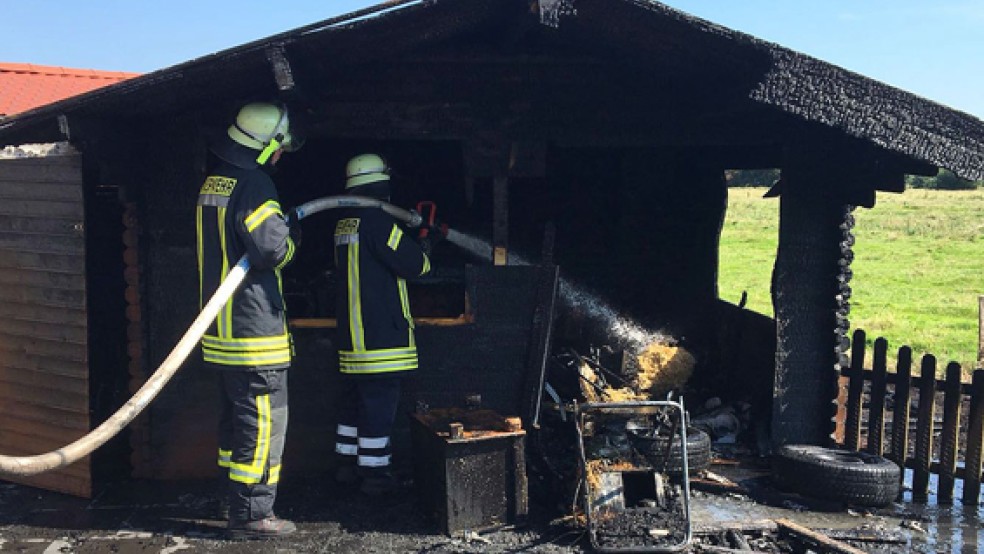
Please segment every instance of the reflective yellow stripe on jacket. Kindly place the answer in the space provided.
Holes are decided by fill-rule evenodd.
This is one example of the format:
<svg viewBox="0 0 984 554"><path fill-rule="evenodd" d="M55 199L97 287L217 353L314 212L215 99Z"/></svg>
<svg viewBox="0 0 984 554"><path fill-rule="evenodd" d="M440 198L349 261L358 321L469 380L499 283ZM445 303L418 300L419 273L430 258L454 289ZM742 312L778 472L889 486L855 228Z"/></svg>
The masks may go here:
<svg viewBox="0 0 984 554"><path fill-rule="evenodd" d="M247 366L289 363L291 347L289 335L285 333L279 336L271 337L236 338L223 338L207 335L203 336L202 341L203 356L205 361L223 365Z"/></svg>
<svg viewBox="0 0 984 554"><path fill-rule="evenodd" d="M416 347L383 349L367 351L339 351L340 371L344 373L357 374L367 374L413 370L418 368L418 360Z"/></svg>

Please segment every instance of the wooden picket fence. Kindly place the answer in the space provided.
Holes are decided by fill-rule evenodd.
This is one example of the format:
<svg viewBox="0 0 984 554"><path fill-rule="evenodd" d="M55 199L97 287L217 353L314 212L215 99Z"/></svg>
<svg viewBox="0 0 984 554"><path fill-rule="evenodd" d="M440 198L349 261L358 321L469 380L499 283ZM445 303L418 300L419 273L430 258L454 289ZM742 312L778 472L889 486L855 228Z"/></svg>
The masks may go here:
<svg viewBox="0 0 984 554"><path fill-rule="evenodd" d="M844 447L884 456L900 465L913 470L913 500L928 499L930 474L938 474L937 501L944 504L953 502L955 479L963 479L962 502L967 505L979 504L982 478L982 444L984 440L984 369L975 369L971 382L963 382L961 366L954 362L947 364L944 379L937 379L937 359L928 353L921 358L918 375L913 375L912 352L908 346L898 349L896 372L887 372L887 341L881 337L874 341L871 368L865 368L865 331L859 329L853 333L850 367L841 371L842 386L835 435ZM937 404L942 404L942 418L938 417ZM887 408L891 413L891 422L886 421ZM966 405L966 417L961 418Z"/></svg>

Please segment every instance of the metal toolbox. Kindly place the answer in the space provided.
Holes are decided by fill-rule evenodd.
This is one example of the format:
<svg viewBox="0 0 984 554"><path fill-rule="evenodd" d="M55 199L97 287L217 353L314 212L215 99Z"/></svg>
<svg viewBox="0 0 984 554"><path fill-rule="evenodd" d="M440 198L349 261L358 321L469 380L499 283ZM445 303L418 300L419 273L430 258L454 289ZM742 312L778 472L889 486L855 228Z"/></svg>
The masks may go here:
<svg viewBox="0 0 984 554"><path fill-rule="evenodd" d="M468 531L475 532L498 528L511 524L523 524L528 514L528 497L525 452L525 434L516 418L505 418L489 410L451 410L430 410L410 417L415 486L424 510L435 519L441 532L452 535Z"/></svg>

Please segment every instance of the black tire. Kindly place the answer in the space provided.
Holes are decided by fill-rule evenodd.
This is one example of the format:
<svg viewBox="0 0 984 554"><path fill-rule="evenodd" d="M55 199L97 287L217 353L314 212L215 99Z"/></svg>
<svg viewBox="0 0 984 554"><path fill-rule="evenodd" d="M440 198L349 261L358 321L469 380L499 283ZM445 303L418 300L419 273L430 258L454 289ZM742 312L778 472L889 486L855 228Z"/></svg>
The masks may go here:
<svg viewBox="0 0 984 554"><path fill-rule="evenodd" d="M683 458L679 434L675 434L670 444L669 455L665 456L668 437L662 436L652 439L645 454L656 469L666 472L673 476L679 476L683 474ZM687 427L687 463L690 476L709 467L711 460L711 439L707 433L694 427Z"/></svg>
<svg viewBox="0 0 984 554"><path fill-rule="evenodd" d="M773 476L779 488L812 497L843 502L856 505L878 507L890 504L899 496L901 470L895 463L883 457L867 453L805 445L784 445L773 458Z"/></svg>

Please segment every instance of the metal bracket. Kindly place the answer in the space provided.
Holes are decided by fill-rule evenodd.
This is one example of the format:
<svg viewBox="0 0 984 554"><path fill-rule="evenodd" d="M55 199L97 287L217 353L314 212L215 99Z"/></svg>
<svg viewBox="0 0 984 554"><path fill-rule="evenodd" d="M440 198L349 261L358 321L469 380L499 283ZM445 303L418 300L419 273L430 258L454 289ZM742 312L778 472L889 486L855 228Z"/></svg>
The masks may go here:
<svg viewBox="0 0 984 554"><path fill-rule="evenodd" d="M277 43L268 48L266 52L268 60L271 64L276 82L280 91L289 91L295 89L295 83L290 64L287 58L283 43Z"/></svg>
<svg viewBox="0 0 984 554"><path fill-rule="evenodd" d="M572 16L576 15L576 9L574 6L574 0L538 0L538 6L541 24L556 28L559 27L560 17L564 15Z"/></svg>
<svg viewBox="0 0 984 554"><path fill-rule="evenodd" d="M68 117L64 114L59 114L57 117L59 131L63 136L65 141L70 141L71 137L71 132L68 120Z"/></svg>

